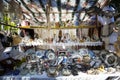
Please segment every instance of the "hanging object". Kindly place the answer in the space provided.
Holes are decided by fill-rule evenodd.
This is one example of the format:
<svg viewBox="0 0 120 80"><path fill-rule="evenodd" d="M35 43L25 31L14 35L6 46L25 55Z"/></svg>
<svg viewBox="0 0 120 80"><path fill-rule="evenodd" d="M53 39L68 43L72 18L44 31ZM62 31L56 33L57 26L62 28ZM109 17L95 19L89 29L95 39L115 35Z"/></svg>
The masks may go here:
<svg viewBox="0 0 120 80"><path fill-rule="evenodd" d="M59 38L58 42L61 42L62 38L62 30L59 30L58 37Z"/></svg>
<svg viewBox="0 0 120 80"><path fill-rule="evenodd" d="M119 28L120 24L120 18L117 18L115 23L117 28L118 28L118 34L120 37L120 26Z"/></svg>
<svg viewBox="0 0 120 80"><path fill-rule="evenodd" d="M3 0L0 0L0 12L3 12L4 8L4 5Z"/></svg>
<svg viewBox="0 0 120 80"><path fill-rule="evenodd" d="M22 20L24 21L21 21L21 25L20 28L30 28L30 22L26 20Z"/></svg>
<svg viewBox="0 0 120 80"><path fill-rule="evenodd" d="M8 0L9 6L9 12L15 12L16 6L16 2L14 0L10 0L9 2Z"/></svg>

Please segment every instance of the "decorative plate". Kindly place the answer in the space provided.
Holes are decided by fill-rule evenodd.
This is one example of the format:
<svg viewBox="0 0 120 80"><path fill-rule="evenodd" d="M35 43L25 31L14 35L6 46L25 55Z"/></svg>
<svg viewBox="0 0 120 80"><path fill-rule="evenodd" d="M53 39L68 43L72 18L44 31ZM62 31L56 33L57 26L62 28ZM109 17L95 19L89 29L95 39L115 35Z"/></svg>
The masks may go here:
<svg viewBox="0 0 120 80"><path fill-rule="evenodd" d="M55 52L51 49L49 49L45 51L45 56L50 60L55 60L56 57Z"/></svg>
<svg viewBox="0 0 120 80"><path fill-rule="evenodd" d="M83 49L79 49L78 53L82 56L90 55L88 53L88 49L82 48Z"/></svg>
<svg viewBox="0 0 120 80"><path fill-rule="evenodd" d="M36 55L38 58L42 58L44 55L45 54L41 51L36 51Z"/></svg>

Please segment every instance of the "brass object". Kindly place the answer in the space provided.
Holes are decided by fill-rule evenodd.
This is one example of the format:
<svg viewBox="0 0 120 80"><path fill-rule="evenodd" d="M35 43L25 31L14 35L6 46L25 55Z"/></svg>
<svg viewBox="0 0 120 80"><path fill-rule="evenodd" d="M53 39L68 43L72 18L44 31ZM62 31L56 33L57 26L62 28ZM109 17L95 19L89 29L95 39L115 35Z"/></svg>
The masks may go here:
<svg viewBox="0 0 120 80"><path fill-rule="evenodd" d="M115 53L119 58L120 56L120 36L118 36L118 38L116 42L114 44L115 49L116 53Z"/></svg>

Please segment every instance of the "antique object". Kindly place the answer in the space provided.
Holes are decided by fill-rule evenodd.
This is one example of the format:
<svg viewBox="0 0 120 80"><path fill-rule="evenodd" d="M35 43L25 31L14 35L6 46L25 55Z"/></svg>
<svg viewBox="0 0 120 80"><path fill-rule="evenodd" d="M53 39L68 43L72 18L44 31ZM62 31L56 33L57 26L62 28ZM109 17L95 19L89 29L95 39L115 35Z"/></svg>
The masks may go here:
<svg viewBox="0 0 120 80"><path fill-rule="evenodd" d="M118 59L116 55L115 56L113 52L110 52L106 50L102 50L100 53L100 57L103 62L108 66L110 67L111 66L116 66L118 63Z"/></svg>
<svg viewBox="0 0 120 80"><path fill-rule="evenodd" d="M56 56L54 51L51 49L49 49L45 51L45 57L49 59L47 60L55 60Z"/></svg>
<svg viewBox="0 0 120 80"><path fill-rule="evenodd" d="M120 56L120 35L117 39L117 40L114 44L115 49L116 53L115 53L119 58Z"/></svg>
<svg viewBox="0 0 120 80"><path fill-rule="evenodd" d="M88 63L89 61L90 63L91 58L89 53L88 50L89 49L81 48L83 49L79 49L79 53L82 57L82 62Z"/></svg>
<svg viewBox="0 0 120 80"><path fill-rule="evenodd" d="M69 76L71 74L71 70L66 67L62 69L62 75L65 76Z"/></svg>
<svg viewBox="0 0 120 80"><path fill-rule="evenodd" d="M59 72L58 71L58 67L54 66L50 66L48 70L47 71L47 75L53 77L58 76Z"/></svg>

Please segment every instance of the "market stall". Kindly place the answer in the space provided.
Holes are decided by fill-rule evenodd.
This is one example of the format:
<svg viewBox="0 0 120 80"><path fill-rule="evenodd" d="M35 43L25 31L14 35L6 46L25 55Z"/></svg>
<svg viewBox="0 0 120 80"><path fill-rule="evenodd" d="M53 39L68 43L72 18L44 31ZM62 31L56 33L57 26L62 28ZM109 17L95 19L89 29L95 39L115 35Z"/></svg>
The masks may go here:
<svg viewBox="0 0 120 80"><path fill-rule="evenodd" d="M4 4L8 7L4 7L0 12L0 16L4 16L0 22L0 30L1 28L0 35L0 79L7 80L25 80L40 80L48 79L55 80L97 80L119 80L120 76L119 43L119 33L118 35L119 30L117 26L120 20L114 20L115 11L114 7L109 5L110 1L108 0L102 1L104 0L93 1L95 0L34 0L30 0L26 1L22 0L1 0L1 5Z"/></svg>

